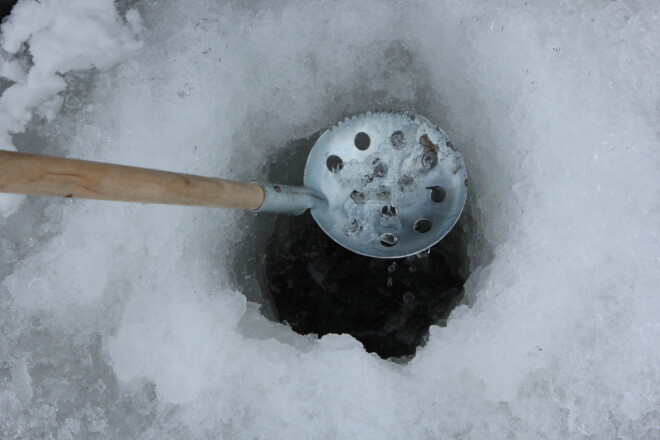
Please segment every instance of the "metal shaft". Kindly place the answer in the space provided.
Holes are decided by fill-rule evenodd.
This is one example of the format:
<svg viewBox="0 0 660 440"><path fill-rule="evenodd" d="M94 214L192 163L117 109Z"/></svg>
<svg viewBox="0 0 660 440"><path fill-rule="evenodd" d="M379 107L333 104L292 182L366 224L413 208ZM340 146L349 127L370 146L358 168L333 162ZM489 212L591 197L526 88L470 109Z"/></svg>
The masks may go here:
<svg viewBox="0 0 660 440"><path fill-rule="evenodd" d="M318 191L307 187L299 187L286 185L272 184L261 184L265 194L263 205L256 211L263 212L284 213L294 215L298 215L302 213L307 209L324 209L327 205L327 200L325 196Z"/></svg>

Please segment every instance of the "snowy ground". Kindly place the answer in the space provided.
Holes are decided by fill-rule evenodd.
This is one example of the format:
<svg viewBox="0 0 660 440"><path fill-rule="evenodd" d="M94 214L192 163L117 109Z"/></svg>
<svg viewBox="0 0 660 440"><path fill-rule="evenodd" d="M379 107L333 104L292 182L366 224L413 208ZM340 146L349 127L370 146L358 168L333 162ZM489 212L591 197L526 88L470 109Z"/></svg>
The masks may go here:
<svg viewBox="0 0 660 440"><path fill-rule="evenodd" d="M286 439L484 439L517 438L653 439L659 437L659 252L660 22L656 1L358 1L200 1L21 0L2 28L0 148L259 181L271 156L289 140L304 137L349 115L372 109L414 109L441 125L464 154L471 180L470 202L482 238L470 244L472 274L466 287L466 304L453 311L446 328L432 327L429 343L407 364L383 360L366 352L349 336L304 337L266 320L242 294L244 284L232 272L235 262L255 257L242 243L251 235L255 216L219 210L1 196L0 236L0 438L5 439Z"/></svg>

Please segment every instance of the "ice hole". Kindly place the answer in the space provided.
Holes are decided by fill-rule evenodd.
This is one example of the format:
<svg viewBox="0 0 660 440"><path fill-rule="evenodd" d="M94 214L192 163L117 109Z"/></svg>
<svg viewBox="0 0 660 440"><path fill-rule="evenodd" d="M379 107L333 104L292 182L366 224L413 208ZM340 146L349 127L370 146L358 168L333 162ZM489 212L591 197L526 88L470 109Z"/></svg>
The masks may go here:
<svg viewBox="0 0 660 440"><path fill-rule="evenodd" d="M254 266L239 268L236 273L250 272L250 280L258 280L259 292L249 291L258 287L253 284L241 286L250 300L262 302L262 312L268 319L288 324L293 331L303 335L350 334L363 344L365 350L387 359L407 360L413 357L418 347L425 343L431 325L444 325L452 309L463 300L463 287L469 273L467 247L474 230L472 217L469 213L463 216L455 228L439 243L430 249L415 256L391 260L370 258L356 254L337 244L322 231L308 212L299 216L257 216L257 236L262 240L263 250L255 271ZM270 163L267 173L269 180L295 185L302 184L302 175L308 154L319 133L309 138L290 142ZM382 212L390 214L397 208L384 205ZM286 162L288 167L276 166Z"/></svg>

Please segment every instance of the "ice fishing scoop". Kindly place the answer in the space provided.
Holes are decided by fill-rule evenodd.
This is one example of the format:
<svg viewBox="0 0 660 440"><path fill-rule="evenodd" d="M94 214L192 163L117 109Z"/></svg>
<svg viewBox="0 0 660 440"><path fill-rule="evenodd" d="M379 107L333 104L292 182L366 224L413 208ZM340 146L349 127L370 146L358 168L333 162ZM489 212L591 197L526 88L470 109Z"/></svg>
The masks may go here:
<svg viewBox="0 0 660 440"><path fill-rule="evenodd" d="M467 187L466 170L461 156L443 131L424 117L410 113L367 113L344 120L321 135L311 150L305 167L303 187L243 182L103 163L0 151L0 192L59 197L232 208L297 215L309 208L318 225L337 243L356 253L377 258L398 258L418 253L436 244L450 231L460 216L466 199Z"/></svg>

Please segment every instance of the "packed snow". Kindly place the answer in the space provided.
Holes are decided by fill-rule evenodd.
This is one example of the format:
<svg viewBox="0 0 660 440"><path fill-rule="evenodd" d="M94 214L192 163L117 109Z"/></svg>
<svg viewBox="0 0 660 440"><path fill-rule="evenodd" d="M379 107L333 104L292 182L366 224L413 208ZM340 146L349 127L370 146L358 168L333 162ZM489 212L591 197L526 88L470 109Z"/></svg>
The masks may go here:
<svg viewBox="0 0 660 440"><path fill-rule="evenodd" d="M374 109L414 110L438 123L459 147L471 178L468 204L477 230L469 247L471 270L464 303L453 311L445 328L432 326L428 342L408 361L380 359L348 335L302 336L262 316L257 299L244 296L257 274L236 274L237 263L257 261L259 216L236 211L1 195L0 208L0 439L288 439L499 439L650 439L660 437L659 382L660 166L660 20L656 0L549 2L453 0L435 1L201 1L21 0L1 26L0 148L252 181L263 180L268 167L287 142L309 135L350 115Z"/></svg>

